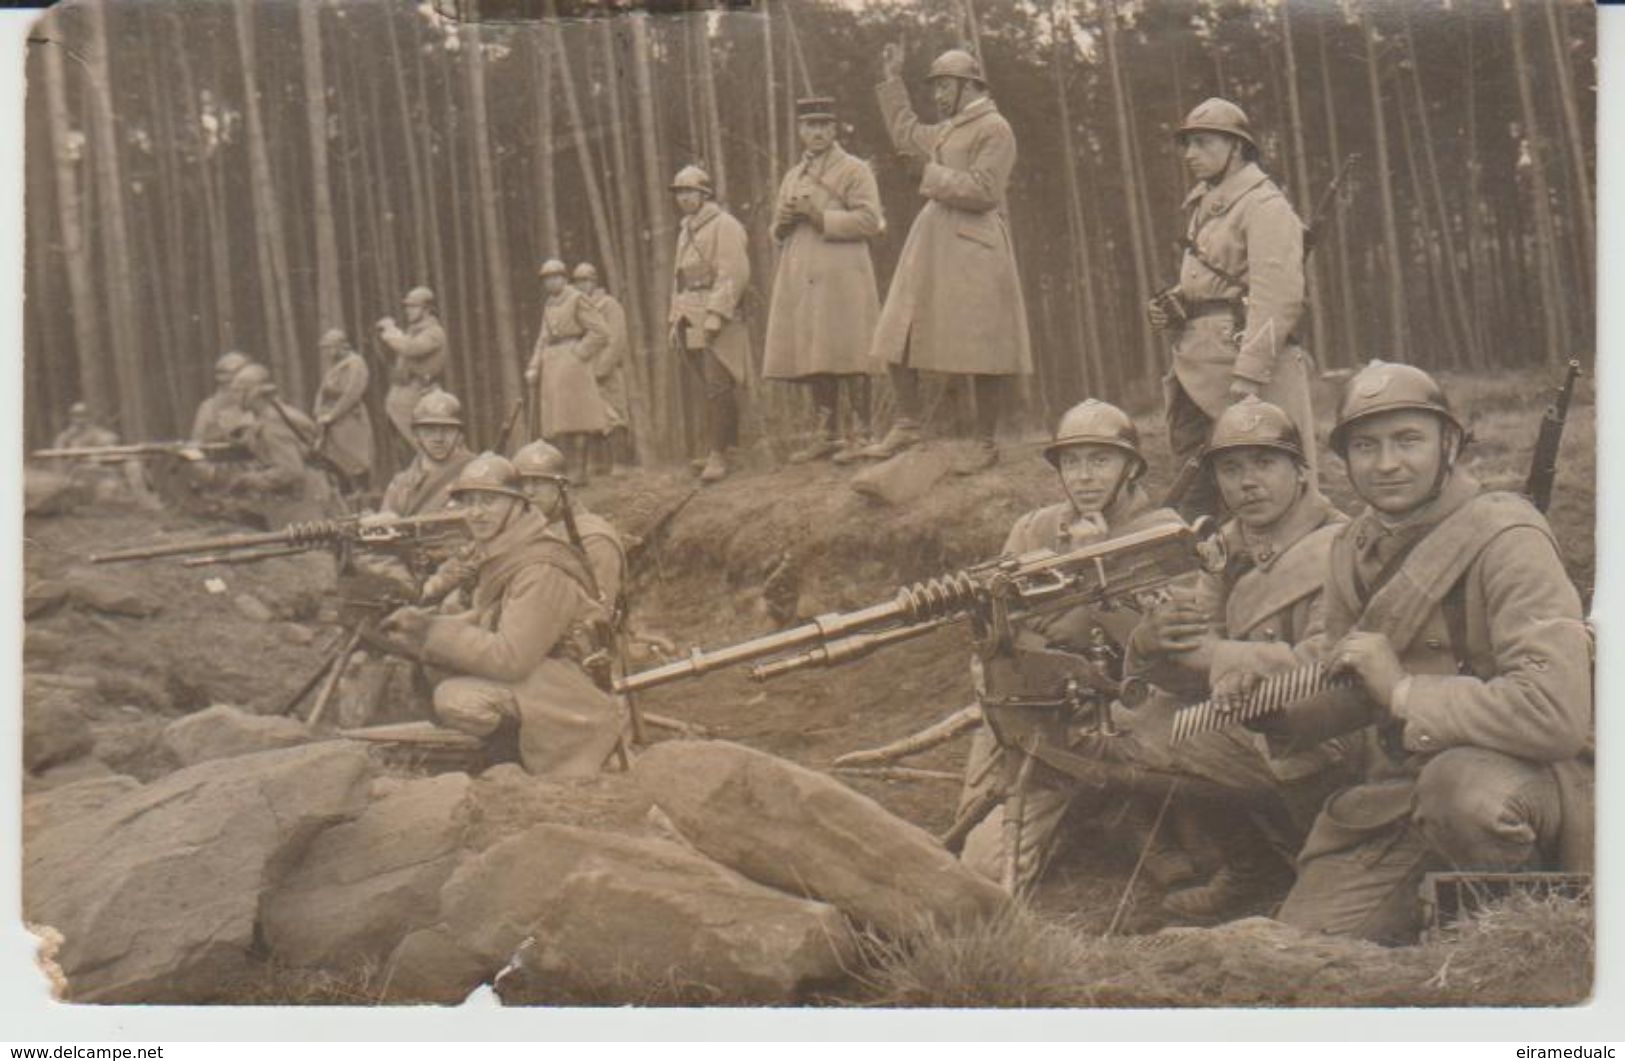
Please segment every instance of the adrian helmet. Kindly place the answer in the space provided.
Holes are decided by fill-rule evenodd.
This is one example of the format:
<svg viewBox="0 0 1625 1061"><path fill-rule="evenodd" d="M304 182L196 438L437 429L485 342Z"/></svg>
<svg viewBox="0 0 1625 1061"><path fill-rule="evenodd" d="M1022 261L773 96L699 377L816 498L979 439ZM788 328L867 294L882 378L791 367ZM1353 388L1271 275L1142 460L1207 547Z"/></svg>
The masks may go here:
<svg viewBox="0 0 1625 1061"><path fill-rule="evenodd" d="M968 51L956 48L943 52L932 62L926 77L927 81L945 77L952 77L972 81L985 86L987 82L979 59Z"/></svg>
<svg viewBox="0 0 1625 1061"><path fill-rule="evenodd" d="M560 450L545 441L537 440L524 446L514 454L513 463L521 479L540 478L568 481L565 456Z"/></svg>
<svg viewBox="0 0 1625 1061"><path fill-rule="evenodd" d="M1257 150L1258 145L1251 129L1250 120L1243 109L1231 101L1216 96L1201 102L1191 110L1175 134L1176 139L1195 132L1213 132L1227 134L1238 138Z"/></svg>
<svg viewBox="0 0 1625 1061"><path fill-rule="evenodd" d="M598 272L595 266L588 262L582 262L575 267L572 273L572 279L577 281L584 280L591 280L596 282L598 279Z"/></svg>
<svg viewBox="0 0 1625 1061"><path fill-rule="evenodd" d="M1072 446L1089 444L1109 446L1124 451L1135 459L1130 478L1138 476L1146 466L1142 453L1137 429L1129 416L1111 403L1089 398L1067 410L1060 419L1053 441L1043 451L1045 459L1059 470L1060 452Z"/></svg>
<svg viewBox="0 0 1625 1061"><path fill-rule="evenodd" d="M437 425L464 427L460 400L454 395L446 391L436 389L422 396L415 405L412 412L412 426Z"/></svg>
<svg viewBox="0 0 1625 1061"><path fill-rule="evenodd" d="M251 363L252 359L245 353L233 350L220 355L215 364L215 371L217 375L229 378Z"/></svg>
<svg viewBox="0 0 1625 1061"><path fill-rule="evenodd" d="M1432 376L1418 367L1374 359L1349 379L1340 404L1336 423L1330 435L1331 448L1342 457L1346 455L1349 428L1357 421L1378 414L1402 410L1424 411L1432 413L1455 427L1465 440L1468 434L1465 426L1452 410L1444 393Z"/></svg>
<svg viewBox="0 0 1625 1061"><path fill-rule="evenodd" d="M432 305L435 301L434 291L425 286L417 286L408 291L403 298L403 305L409 306L420 305Z"/></svg>
<svg viewBox="0 0 1625 1061"><path fill-rule="evenodd" d="M1223 451L1245 448L1266 448L1286 453L1301 465L1307 463L1300 432L1296 424L1281 408L1254 395L1249 395L1222 412L1215 422L1210 439L1202 454L1204 463Z"/></svg>
<svg viewBox="0 0 1625 1061"><path fill-rule="evenodd" d="M700 191L709 198L715 196L710 176L701 166L691 164L680 169L671 182L669 190L673 192L688 190Z"/></svg>
<svg viewBox="0 0 1625 1061"><path fill-rule="evenodd" d="M500 455L487 451L476 457L463 467L451 488L450 495L453 499L470 492L485 492L509 496L528 503L528 498L522 491L519 475L513 463Z"/></svg>
<svg viewBox="0 0 1625 1061"><path fill-rule="evenodd" d="M554 275L568 277L568 269L562 260L555 258L550 258L543 263L538 272L539 277L544 278Z"/></svg>

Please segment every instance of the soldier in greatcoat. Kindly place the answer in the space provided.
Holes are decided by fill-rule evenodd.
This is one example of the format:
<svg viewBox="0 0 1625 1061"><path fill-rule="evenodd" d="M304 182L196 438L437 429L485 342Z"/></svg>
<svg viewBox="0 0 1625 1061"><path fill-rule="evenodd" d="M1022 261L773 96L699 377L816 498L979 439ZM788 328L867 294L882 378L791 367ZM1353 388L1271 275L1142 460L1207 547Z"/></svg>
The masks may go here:
<svg viewBox="0 0 1625 1061"><path fill-rule="evenodd" d="M596 685L581 664L597 649L590 630L604 610L591 590L592 579L581 554L552 535L547 520L529 505L514 466L503 457L486 452L464 467L453 492L457 504L465 510L476 553L470 608L448 615L417 606L398 609L385 620L383 630L417 652L427 665L449 674L433 687L434 714L447 725L475 736L500 739L504 730L515 733L522 765L529 773L559 777L592 775L601 768L622 739L624 712L611 695Z"/></svg>
<svg viewBox="0 0 1625 1061"><path fill-rule="evenodd" d="M316 434L316 425L304 412L281 401L267 367L250 363L237 373L231 385L248 420L236 427L231 440L241 444L253 458L246 466L231 471L227 485L228 492L263 498L277 498L319 506L335 497L334 486L326 474L308 463L305 456Z"/></svg>
<svg viewBox="0 0 1625 1061"><path fill-rule="evenodd" d="M603 316L608 332L609 340L593 359L592 369L608 422L606 432L594 442L599 454L595 464L612 476L618 468L630 466L634 461L627 379L627 362L630 352L630 339L625 311L619 301L600 285L598 271L592 263L582 262L571 273L572 284Z"/></svg>
<svg viewBox="0 0 1625 1061"><path fill-rule="evenodd" d="M749 330L741 314L751 275L745 228L715 201L710 177L701 167L689 165L678 172L669 186L682 217L677 235L668 340L703 387L708 450L700 476L703 482L714 482L728 475L727 451L737 444L739 416L736 389L744 381L749 354Z"/></svg>
<svg viewBox="0 0 1625 1061"><path fill-rule="evenodd" d="M246 354L236 351L228 351L218 358L214 366L215 391L203 399L196 411L190 436L191 441L201 443L222 443L230 440L233 429L239 426L245 418L239 402L231 387L232 381L238 372L253 362Z"/></svg>
<svg viewBox="0 0 1625 1061"><path fill-rule="evenodd" d="M868 242L884 232L884 219L875 176L867 163L846 153L838 140L833 98L809 97L797 101L798 129L804 156L785 176L778 192L773 233L781 248L768 316L763 369L763 378L801 381L809 386L820 421L814 440L788 457L792 464L836 456L843 463L856 457L867 429L869 381L878 364L869 356L880 305ZM840 420L840 391L844 379L853 416L852 428L843 436Z"/></svg>
<svg viewBox="0 0 1625 1061"><path fill-rule="evenodd" d="M1227 100L1213 98L1194 107L1176 133L1187 168L1198 182L1187 195L1183 257L1176 291L1158 296L1147 309L1151 324L1171 335L1173 367L1163 382L1171 448L1179 464L1198 462L1215 420L1229 404L1255 394L1287 411L1298 426L1310 468L1316 469L1314 425L1309 388L1309 362L1296 334L1305 309L1303 224L1282 192L1257 164L1258 147L1245 112ZM1196 475L1179 508L1187 516L1215 512L1217 498L1211 480Z"/></svg>
<svg viewBox="0 0 1625 1061"><path fill-rule="evenodd" d="M416 453L411 463L391 479L381 500L381 510L399 516L419 515L443 509L449 499L452 486L462 469L475 456L466 446L460 400L448 392L437 390L424 395L413 409L411 420Z"/></svg>
<svg viewBox="0 0 1625 1061"><path fill-rule="evenodd" d="M1032 372L1029 332L1010 234L1005 193L1017 158L1014 132L993 103L979 59L961 50L946 51L933 62L928 77L941 120L934 124L922 123L911 108L902 78L903 50L893 43L883 54L884 81L877 90L881 110L897 150L925 161L919 192L928 201L913 222L879 318L872 349L873 358L887 364L897 401L897 415L887 435L867 451L868 457L887 458L921 439L919 370L957 374L970 378L976 409L976 458L956 471L973 471L997 462L995 435L1007 378Z"/></svg>
<svg viewBox="0 0 1625 1061"><path fill-rule="evenodd" d="M571 456L578 480L585 482L588 472L588 442L603 435L611 425L607 408L598 390L593 365L610 340L608 326L598 307L569 283L568 270L562 260L550 259L538 271L546 294L543 316L532 356L525 372L526 384L538 388L536 405L541 436L555 442Z"/></svg>
<svg viewBox="0 0 1625 1061"><path fill-rule="evenodd" d="M1436 382L1420 368L1374 361L1348 381L1330 444L1347 463L1351 485L1367 507L1332 542L1325 588L1325 629L1315 655L1334 671L1357 677L1358 693L1330 692L1274 717L1275 740L1323 730L1354 703L1365 760L1363 780L1328 799L1299 856L1299 876L1278 917L1301 928L1388 942L1414 941L1420 926L1419 884L1430 871L1504 872L1537 869L1591 870L1593 844L1593 722L1590 643L1579 599L1545 518L1521 495L1487 491L1457 463L1469 436Z"/></svg>
<svg viewBox="0 0 1625 1061"><path fill-rule="evenodd" d="M412 413L418 401L426 394L440 387L448 358L446 332L435 312L435 296L431 289L421 286L411 289L403 298L403 310L407 323L405 329L400 328L391 316L378 321L379 338L394 357L390 374L390 386L385 399L386 414L403 440L409 445L413 444Z"/></svg>
<svg viewBox="0 0 1625 1061"><path fill-rule="evenodd" d="M371 374L364 359L351 345L343 330L334 328L323 334L319 345L324 374L312 404L318 431L318 446L351 480L357 489L364 489L373 471L373 429L365 398Z"/></svg>

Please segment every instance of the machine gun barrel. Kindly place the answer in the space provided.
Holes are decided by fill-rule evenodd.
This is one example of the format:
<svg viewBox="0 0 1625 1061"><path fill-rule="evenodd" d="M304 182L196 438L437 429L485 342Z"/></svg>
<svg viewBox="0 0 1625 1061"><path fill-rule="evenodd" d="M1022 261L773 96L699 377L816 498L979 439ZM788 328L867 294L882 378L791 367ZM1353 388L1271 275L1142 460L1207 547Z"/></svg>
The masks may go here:
<svg viewBox="0 0 1625 1061"><path fill-rule="evenodd" d="M193 461L227 457L242 453L241 447L235 443L197 443L182 441L154 442L85 447L47 448L32 451L31 456L38 459L67 459L119 461L149 456L172 455Z"/></svg>
<svg viewBox="0 0 1625 1061"><path fill-rule="evenodd" d="M292 523L278 531L202 538L115 551L91 556L91 563L107 563L201 554L220 555L246 550L262 551L268 548L307 549L349 541L364 545L382 545L465 524L463 512L447 512L388 519L365 520L361 517Z"/></svg>
<svg viewBox="0 0 1625 1061"><path fill-rule="evenodd" d="M1222 570L1224 557L1211 521L1203 519L1195 527L1174 523L1059 553L1047 550L1003 557L899 589L892 599L851 612L826 614L800 626L713 650L692 649L688 657L616 680L616 693L636 692L733 666L771 660L752 669L752 676L761 681L805 666L842 664L889 645L923 635L985 607L995 596L1003 599L1012 615L1083 605L1107 606L1138 593L1153 590L1199 569Z"/></svg>

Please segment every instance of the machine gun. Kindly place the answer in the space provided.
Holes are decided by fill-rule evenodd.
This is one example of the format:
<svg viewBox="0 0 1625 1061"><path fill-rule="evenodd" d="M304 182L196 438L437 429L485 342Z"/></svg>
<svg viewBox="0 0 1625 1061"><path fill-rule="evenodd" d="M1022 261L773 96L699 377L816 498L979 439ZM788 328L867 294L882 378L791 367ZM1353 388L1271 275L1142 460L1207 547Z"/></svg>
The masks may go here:
<svg viewBox="0 0 1625 1061"><path fill-rule="evenodd" d="M158 456L174 457L190 462L248 459L249 454L241 445L232 442L216 443L201 443L186 441L165 441L105 446L53 448L32 451L31 456L37 459L58 459L105 463L116 463Z"/></svg>
<svg viewBox="0 0 1625 1061"><path fill-rule="evenodd" d="M405 517L378 515L293 523L279 531L190 539L93 555L90 559L92 563L111 563L167 557L243 557L261 559L324 547L353 547L413 552L468 536L464 514L457 510Z"/></svg>
<svg viewBox="0 0 1625 1061"><path fill-rule="evenodd" d="M1568 363L1563 382L1557 389L1554 400L1543 415L1524 493L1543 514L1549 508L1558 467L1558 457L1563 433L1577 378L1581 373L1580 361L1572 358Z"/></svg>

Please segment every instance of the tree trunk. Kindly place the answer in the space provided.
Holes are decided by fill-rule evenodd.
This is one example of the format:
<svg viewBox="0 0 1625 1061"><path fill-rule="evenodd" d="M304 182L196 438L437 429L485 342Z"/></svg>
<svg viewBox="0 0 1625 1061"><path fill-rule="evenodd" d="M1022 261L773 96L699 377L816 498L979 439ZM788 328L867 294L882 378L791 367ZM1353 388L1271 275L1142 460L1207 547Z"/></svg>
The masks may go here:
<svg viewBox="0 0 1625 1061"><path fill-rule="evenodd" d="M1359 16L1365 46L1368 89L1377 155L1377 176L1381 200L1383 230L1386 255L1386 284L1388 296L1390 353L1395 361L1406 362L1410 361L1408 331L1405 304L1405 282L1400 249L1386 122L1381 89L1380 65L1376 33L1369 9L1369 0L1363 0Z"/></svg>
<svg viewBox="0 0 1625 1061"><path fill-rule="evenodd" d="M1129 199L1127 211L1135 270L1135 297L1139 306L1147 305L1152 294L1150 257L1137 200L1137 175L1126 95L1118 54L1115 0L1103 0L1102 19L1107 63L1112 90L1125 194ZM1161 362L1155 336L1143 321L1136 327L1143 360L1135 376L1144 380L1161 373Z"/></svg>
<svg viewBox="0 0 1625 1061"><path fill-rule="evenodd" d="M1288 106L1297 179L1295 197L1306 224L1311 220L1307 212L1314 210L1315 202L1304 136L1305 121L1300 98L1295 47L1291 19L1291 0L1282 0L1280 8ZM1321 263L1313 255L1306 269L1313 338L1311 349L1319 352L1329 343L1321 284ZM1334 173L1341 161L1334 156L1331 161Z"/></svg>
<svg viewBox="0 0 1625 1061"><path fill-rule="evenodd" d="M537 57L532 67L536 81L537 106L535 110L536 124L536 160L540 205L538 236L539 260L559 253L560 240L558 227L554 138L555 125L553 91L554 80L553 59L550 33L543 32L535 38Z"/></svg>
<svg viewBox="0 0 1625 1061"><path fill-rule="evenodd" d="M709 157L709 169L718 202L725 204L728 200L727 165L721 128L722 124L718 101L714 69L710 49L708 18L702 14L689 16L689 20L699 84L700 102L703 109L702 122L706 137L706 152Z"/></svg>
<svg viewBox="0 0 1625 1061"><path fill-rule="evenodd" d="M1550 192L1545 170L1547 153L1540 129L1522 23L1524 3L1519 0L1508 9L1509 27L1514 56L1514 68L1527 155L1536 227L1535 240L1545 327L1543 357L1548 360L1568 358L1569 335L1566 304L1559 262L1556 232L1551 210Z"/></svg>
<svg viewBox="0 0 1625 1061"><path fill-rule="evenodd" d="M1335 359L1327 358L1327 363L1356 364L1361 358L1360 337L1354 296L1347 213L1343 203L1333 205L1335 218L1337 275L1342 345L1341 356ZM1317 35L1322 96L1330 155L1334 165L1341 166L1342 158L1334 93L1331 80L1325 28L1323 23Z"/></svg>
<svg viewBox="0 0 1625 1061"><path fill-rule="evenodd" d="M318 0L298 0L301 52L303 68L307 127L310 141L316 261L316 295L320 330L343 326L344 318L340 297L338 255L329 183L330 173L328 158L326 96Z"/></svg>
<svg viewBox="0 0 1625 1061"><path fill-rule="evenodd" d="M1573 81L1573 69L1565 48L1561 5L1565 0L1544 0L1540 5L1544 14L1554 65L1553 76L1558 86L1564 125L1570 172L1578 207L1575 227L1582 237L1583 261L1582 281L1587 289L1581 304L1589 306L1596 251L1595 215L1588 162L1585 151L1587 136L1580 119Z"/></svg>
<svg viewBox="0 0 1625 1061"><path fill-rule="evenodd" d="M649 35L650 15L636 14L629 16L633 50L632 68L640 134L640 159L644 180L644 199L650 245L645 257L653 266L648 299L650 320L656 324L655 334L651 336L651 407L660 412L662 447L668 454L680 450L683 420L676 396L678 386L673 353L664 345L664 323L668 317L675 234L667 201L663 176L666 171L659 152L650 61Z"/></svg>
<svg viewBox="0 0 1625 1061"><path fill-rule="evenodd" d="M489 284L496 336L500 394L518 394L522 384L519 368L520 351L514 328L514 303L511 286L511 273L499 210L500 194L492 161L487 112L484 63L479 27L473 22L466 24L467 46L464 53L473 126L475 166L481 222L485 246L486 277Z"/></svg>
<svg viewBox="0 0 1625 1061"><path fill-rule="evenodd" d="M1072 45L1070 9L1066 34L1052 6L1052 36L1055 43L1051 65L1061 128L1063 163L1067 197L1067 216L1072 248L1072 283L1082 293L1081 310L1078 298L1065 300L1072 309L1075 334L1083 341L1082 394L1106 393L1107 382L1090 257L1092 247L1084 214L1067 85L1067 73Z"/></svg>
<svg viewBox="0 0 1625 1061"><path fill-rule="evenodd" d="M639 454L649 452L650 413L646 401L650 384L647 354L651 332L646 316L643 279L639 269L639 220L630 145L631 129L624 100L629 62L625 60L624 19L604 20L599 22L611 118L608 132L614 165L620 238L619 255L622 287L611 292L623 305L628 331L628 409L635 449Z"/></svg>

